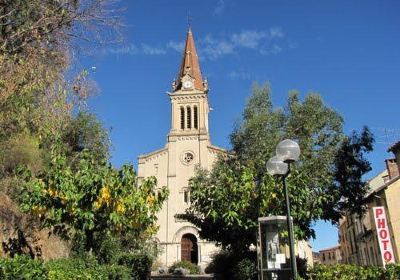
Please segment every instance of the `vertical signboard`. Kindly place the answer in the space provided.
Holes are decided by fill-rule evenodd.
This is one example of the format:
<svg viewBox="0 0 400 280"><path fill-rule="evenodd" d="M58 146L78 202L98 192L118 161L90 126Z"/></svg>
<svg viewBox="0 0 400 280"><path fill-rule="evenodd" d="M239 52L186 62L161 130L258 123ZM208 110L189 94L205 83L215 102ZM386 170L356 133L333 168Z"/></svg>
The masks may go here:
<svg viewBox="0 0 400 280"><path fill-rule="evenodd" d="M383 267L388 263L395 263L394 256L391 241L389 229L384 207L373 207L373 211L375 223L378 239L378 241L383 262Z"/></svg>

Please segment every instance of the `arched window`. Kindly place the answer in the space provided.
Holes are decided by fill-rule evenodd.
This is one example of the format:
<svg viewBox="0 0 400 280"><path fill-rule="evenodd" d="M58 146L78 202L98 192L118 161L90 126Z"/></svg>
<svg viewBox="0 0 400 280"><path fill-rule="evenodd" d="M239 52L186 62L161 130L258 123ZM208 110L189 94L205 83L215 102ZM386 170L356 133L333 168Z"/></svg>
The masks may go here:
<svg viewBox="0 0 400 280"><path fill-rule="evenodd" d="M185 112L184 107L181 106L180 109L180 117L181 127L182 131L184 129L185 121L185 115L184 117Z"/></svg>
<svg viewBox="0 0 400 280"><path fill-rule="evenodd" d="M198 129L198 107L196 106L195 105L193 109L194 111L194 128L197 129Z"/></svg>
<svg viewBox="0 0 400 280"><path fill-rule="evenodd" d="M189 130L191 127L191 109L188 105L187 108L187 126L186 126Z"/></svg>

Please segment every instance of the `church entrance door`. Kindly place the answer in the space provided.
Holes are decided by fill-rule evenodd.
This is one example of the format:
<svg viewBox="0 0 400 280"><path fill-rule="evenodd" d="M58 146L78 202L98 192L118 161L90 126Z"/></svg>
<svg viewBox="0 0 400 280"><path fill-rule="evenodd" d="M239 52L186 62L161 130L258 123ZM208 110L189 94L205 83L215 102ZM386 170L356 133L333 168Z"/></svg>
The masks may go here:
<svg viewBox="0 0 400 280"><path fill-rule="evenodd" d="M192 234L186 234L182 236L181 243L181 260L184 261L188 261L192 263L197 264L198 262L198 249L197 238Z"/></svg>

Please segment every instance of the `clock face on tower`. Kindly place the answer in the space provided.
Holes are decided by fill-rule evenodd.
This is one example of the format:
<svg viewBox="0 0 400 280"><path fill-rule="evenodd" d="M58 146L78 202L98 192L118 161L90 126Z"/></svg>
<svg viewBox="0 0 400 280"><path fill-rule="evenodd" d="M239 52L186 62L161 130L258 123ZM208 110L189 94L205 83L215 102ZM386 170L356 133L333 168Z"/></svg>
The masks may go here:
<svg viewBox="0 0 400 280"><path fill-rule="evenodd" d="M184 81L183 84L183 88L188 89L192 88L193 84L192 81L188 80L186 81Z"/></svg>

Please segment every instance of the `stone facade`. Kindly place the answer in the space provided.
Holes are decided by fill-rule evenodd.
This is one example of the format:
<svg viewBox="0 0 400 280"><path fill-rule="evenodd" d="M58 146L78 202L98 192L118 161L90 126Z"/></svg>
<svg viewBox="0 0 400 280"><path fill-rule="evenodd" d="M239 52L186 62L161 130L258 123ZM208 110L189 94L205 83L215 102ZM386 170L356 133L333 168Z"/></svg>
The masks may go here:
<svg viewBox="0 0 400 280"><path fill-rule="evenodd" d="M326 265L333 265L337 264L341 262L341 255L340 246L335 246L333 247L324 249L319 251L319 261L318 263Z"/></svg>
<svg viewBox="0 0 400 280"><path fill-rule="evenodd" d="M159 186L167 186L170 192L169 198L158 215L159 230L156 237L161 253L159 260L163 266L168 266L177 261L186 260L199 264L203 269L217 250L214 243L199 239L198 229L191 224L176 217L177 213L182 215L190 204L190 194L188 190L188 180L193 177L197 166L210 170L219 153L226 153L223 149L213 146L210 141L208 121L209 107L207 81L202 79L200 68L191 30L189 30L187 37L181 65L177 79L173 84L173 92L169 94L171 105L171 129L168 135L166 146L162 149L140 156L138 160L138 174L139 180L151 176L155 176Z"/></svg>

